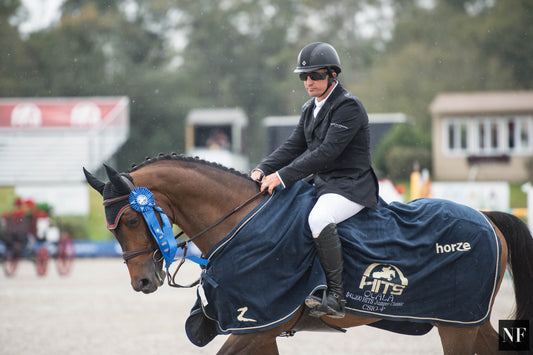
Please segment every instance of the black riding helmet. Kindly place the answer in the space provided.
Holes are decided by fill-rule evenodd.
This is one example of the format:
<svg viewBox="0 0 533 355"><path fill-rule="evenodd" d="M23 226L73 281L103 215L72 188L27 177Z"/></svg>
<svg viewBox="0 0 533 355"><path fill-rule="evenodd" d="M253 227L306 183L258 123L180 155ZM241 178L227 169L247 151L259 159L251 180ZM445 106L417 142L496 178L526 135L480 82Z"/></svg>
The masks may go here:
<svg viewBox="0 0 533 355"><path fill-rule="evenodd" d="M310 72L321 68L331 69L338 74L341 72L341 66L339 57L334 47L327 43L321 42L315 42L305 46L300 52L298 56L297 66L294 72L299 73Z"/></svg>
<svg viewBox="0 0 533 355"><path fill-rule="evenodd" d="M320 96L324 95L329 89L336 79L332 76L332 72L334 72L338 75L341 71L340 59L334 47L327 43L321 42L314 42L304 47L300 52L298 56L297 66L294 72L297 73L305 73L314 71L320 69L326 69L329 78L327 87Z"/></svg>

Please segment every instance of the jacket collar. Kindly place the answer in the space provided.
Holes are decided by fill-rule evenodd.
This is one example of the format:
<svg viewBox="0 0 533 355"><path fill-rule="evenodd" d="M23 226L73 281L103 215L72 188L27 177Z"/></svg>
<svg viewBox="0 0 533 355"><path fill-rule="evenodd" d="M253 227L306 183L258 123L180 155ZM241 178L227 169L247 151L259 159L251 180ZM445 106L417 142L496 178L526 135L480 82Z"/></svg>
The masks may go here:
<svg viewBox="0 0 533 355"><path fill-rule="evenodd" d="M332 104L335 100L343 91L341 84L337 80L337 84L333 89L329 96L328 96L324 105L320 110L317 116L314 120L313 127L314 128L323 120L325 116ZM315 102L313 98L311 109L311 116L313 115L312 112L315 106Z"/></svg>

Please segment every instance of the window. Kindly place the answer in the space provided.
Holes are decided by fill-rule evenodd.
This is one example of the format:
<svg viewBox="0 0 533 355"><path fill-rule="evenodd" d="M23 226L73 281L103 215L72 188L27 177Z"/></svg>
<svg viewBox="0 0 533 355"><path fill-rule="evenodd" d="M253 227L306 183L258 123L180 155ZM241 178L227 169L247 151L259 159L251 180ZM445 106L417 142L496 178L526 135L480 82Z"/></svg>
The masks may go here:
<svg viewBox="0 0 533 355"><path fill-rule="evenodd" d="M443 149L446 154L457 155L474 155L487 156L509 154L529 154L533 153L533 116L508 116L506 117L461 117L445 118L443 121L443 141L444 145Z"/></svg>
<svg viewBox="0 0 533 355"><path fill-rule="evenodd" d="M515 121L512 119L510 119L508 123L508 143L507 143L510 150L514 150L516 147L515 143L516 129Z"/></svg>
<svg viewBox="0 0 533 355"><path fill-rule="evenodd" d="M478 132L477 136L478 144L478 149L479 151L483 151L485 148L487 144L486 141L486 126L484 122L478 122Z"/></svg>
<svg viewBox="0 0 533 355"><path fill-rule="evenodd" d="M496 119L489 118L476 119L476 124L478 128L476 137L478 142L477 149L472 151L473 154L488 155L499 154L504 153L504 147L500 146L499 134L500 130L501 122Z"/></svg>
<svg viewBox="0 0 533 355"><path fill-rule="evenodd" d="M444 141L447 141L447 148L448 152L453 153L457 153L466 152L467 148L467 133L468 135L467 123L469 123L464 120L458 119L452 119L447 122L447 139Z"/></svg>
<svg viewBox="0 0 533 355"><path fill-rule="evenodd" d="M533 152L533 117L521 117L514 119L516 125L515 134L516 147L514 147L514 151L521 153Z"/></svg>
<svg viewBox="0 0 533 355"><path fill-rule="evenodd" d="M521 130L519 131L520 141L520 148L531 150L531 145L532 147L530 136L531 138L532 124L533 126L531 119L529 121L521 120Z"/></svg>
<svg viewBox="0 0 533 355"><path fill-rule="evenodd" d="M231 143L231 125L198 125L194 127L194 137L195 147L199 148L222 149L230 149Z"/></svg>
<svg viewBox="0 0 533 355"><path fill-rule="evenodd" d="M529 153L533 152L533 117L523 116L525 117L514 117L508 118L508 127L507 134L509 151L517 153Z"/></svg>

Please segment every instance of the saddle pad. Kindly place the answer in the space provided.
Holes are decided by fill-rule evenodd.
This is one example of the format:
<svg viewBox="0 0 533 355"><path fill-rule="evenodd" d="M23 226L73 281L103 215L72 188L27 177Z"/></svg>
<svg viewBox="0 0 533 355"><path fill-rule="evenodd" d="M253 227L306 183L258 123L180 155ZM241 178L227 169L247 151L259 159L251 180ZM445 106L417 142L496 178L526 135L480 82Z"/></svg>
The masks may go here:
<svg viewBox="0 0 533 355"><path fill-rule="evenodd" d="M420 199L407 204L395 203L387 204L381 200L377 210L366 209L338 226L344 254L344 285L348 312L365 316L422 323L437 322L456 325L473 326L483 324L488 318L499 275L500 241L485 216L473 209L446 200ZM299 182L290 188L279 190L272 196L268 196L221 241L204 257L211 261L204 268L196 302L189 317L198 316L200 312L215 324L218 333L247 333L273 328L292 318L307 296L325 287L325 280L307 222L307 217L316 199L315 189L306 182Z"/></svg>

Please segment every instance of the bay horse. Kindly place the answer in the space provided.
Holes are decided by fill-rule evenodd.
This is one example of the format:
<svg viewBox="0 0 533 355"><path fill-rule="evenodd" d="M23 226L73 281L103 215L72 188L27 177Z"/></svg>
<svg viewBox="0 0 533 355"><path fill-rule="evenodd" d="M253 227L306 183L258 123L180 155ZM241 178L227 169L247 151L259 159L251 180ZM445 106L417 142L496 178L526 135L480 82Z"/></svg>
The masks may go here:
<svg viewBox="0 0 533 355"><path fill-rule="evenodd" d="M235 225L260 203L259 185L246 175L214 163L172 153L150 158L122 174L109 166L105 166L109 180L106 184L84 169L87 182L105 198L106 218L109 212L115 219L107 224L116 224L110 228L122 248L129 272L133 289L138 292L151 293L164 283L163 258L154 258L157 249L150 228L142 214L131 208L122 208L113 212L114 205L124 206L126 202L122 202L134 187L145 187L151 191L156 202L172 224L177 226L188 236L195 236L193 242L204 256L233 229ZM508 263L514 283L516 304L515 319L533 319L533 240L527 226L515 216L501 212L485 212L494 227L501 244L501 264L497 293ZM444 354L496 354L498 347L498 335L488 320L480 326L462 327L438 323L432 325L438 328ZM243 334L231 334L220 349L218 354L278 354L276 339L280 334L290 331L305 308L303 301L297 315L273 329ZM334 319L323 315L322 320L333 327L346 328L376 323L379 319L347 313L344 318Z"/></svg>

